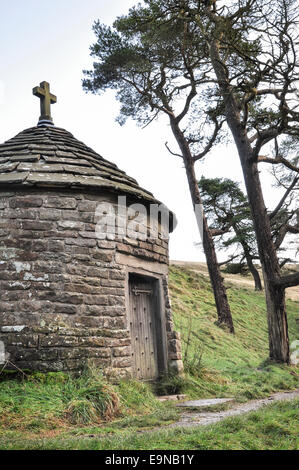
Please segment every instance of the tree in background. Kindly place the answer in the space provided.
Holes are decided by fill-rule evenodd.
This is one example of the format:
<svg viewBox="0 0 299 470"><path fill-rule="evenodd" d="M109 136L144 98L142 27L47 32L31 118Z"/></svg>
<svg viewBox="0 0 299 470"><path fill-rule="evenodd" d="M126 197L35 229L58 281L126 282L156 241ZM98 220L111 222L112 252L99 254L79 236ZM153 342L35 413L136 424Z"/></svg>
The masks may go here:
<svg viewBox="0 0 299 470"><path fill-rule="evenodd" d="M297 173L299 169L282 151L284 139L299 137L298 99L295 94L299 74L298 53L298 23L297 0L231 0L226 2L215 0L144 0L144 4L131 9L128 15L117 19L112 29L96 23L94 28L98 41L90 48L96 61L84 82L84 89L95 92L109 88L116 89L121 105L121 118L131 117L146 124L164 112L168 117L186 169L193 205L200 204L201 200L194 169L195 162L205 157L219 140L222 131L229 130L239 154L263 272L267 306L270 358L277 361L289 363L289 346L285 294L286 287L299 284L299 273L282 277L276 247L273 241L269 214L265 204L258 166L262 163L285 166ZM204 218L204 248L207 255L213 257L213 268L216 262L212 238ZM226 300L226 295L220 284L221 276L215 268L222 298ZM210 272L211 281L215 283L214 273ZM273 148L275 156L269 157Z"/></svg>
<svg viewBox="0 0 299 470"><path fill-rule="evenodd" d="M145 127L161 114L168 116L172 131L180 148L181 154L176 154L184 163L194 211L203 206L195 172L195 163L206 155L218 139L224 121L223 117L218 118L215 109L220 98L212 99L211 111L207 121L207 138L199 137L198 132L193 133L191 120L187 126L188 132L182 131L183 122L188 119L191 103L196 95L196 84L209 84L209 79L203 74L195 78L193 69L204 57L197 44L192 44L192 37L188 32L185 22L165 23L164 18L159 22L148 23L147 11L137 6L128 17L119 18L114 25L114 29L96 22L93 28L98 40L91 48L91 54L96 60L93 71L85 71L86 78L83 82L84 90L96 93L109 88L118 90L117 96L121 104L121 111L118 120L122 125L129 116ZM223 278L218 263L212 235L209 229L204 212L201 212L203 245L216 305L219 325L226 325L231 333L235 332ZM210 122L214 128L212 133L209 128ZM194 59L190 60L190 47ZM181 79L185 73L186 81ZM190 90L190 78L192 83Z"/></svg>
<svg viewBox="0 0 299 470"><path fill-rule="evenodd" d="M202 177L199 182L204 208L210 225L210 229L214 237L221 237L218 243L221 248L226 249L233 246L237 246L237 251L241 246L241 252L231 258L231 260L238 258L241 264L246 260L248 268L253 276L255 284L255 290L262 290L262 286L260 276L257 269L254 265L254 260L258 258L258 254L253 224L250 210L247 198L241 190L238 184L230 179L214 178L208 178Z"/></svg>
<svg viewBox="0 0 299 470"><path fill-rule="evenodd" d="M237 251L225 264L233 260L239 260L240 266L245 260L255 282L255 290L263 290L259 273L253 262L259 258L253 222L247 198L236 182L230 179L202 177L199 182L200 191L211 232L216 239L220 250L236 247ZM275 170L276 186L280 190L284 188L285 192L274 210L269 215L271 222L272 237L279 256L280 268L287 263L297 263L293 258L283 256L285 251L290 251L290 245L297 242L292 238L288 238L287 246L282 245L287 234L298 234L297 208L294 202L299 185L299 177L291 174L284 167Z"/></svg>

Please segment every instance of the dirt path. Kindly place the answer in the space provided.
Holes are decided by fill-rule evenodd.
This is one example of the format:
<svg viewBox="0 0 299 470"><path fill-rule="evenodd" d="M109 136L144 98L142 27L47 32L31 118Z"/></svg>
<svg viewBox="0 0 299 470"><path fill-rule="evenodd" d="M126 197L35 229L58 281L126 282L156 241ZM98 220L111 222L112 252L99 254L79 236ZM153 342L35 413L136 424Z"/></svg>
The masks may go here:
<svg viewBox="0 0 299 470"><path fill-rule="evenodd" d="M164 430L173 428L184 427L204 426L216 423L230 417L240 415L257 410L262 407L278 401L292 400L299 397L299 389L295 390L296 391L280 392L276 393L269 397L264 399L255 400L242 404L236 405L226 411L212 412L186 412L182 414L180 420L170 425L157 428L150 431L151 432L159 430ZM148 432L147 430L142 432Z"/></svg>
<svg viewBox="0 0 299 470"><path fill-rule="evenodd" d="M233 284L237 284L238 286L242 286L248 288L252 287L254 290L254 282L249 275L248 277L237 275L232 274L228 274L221 272L225 280ZM194 262L174 261L170 261L170 265L175 265L185 267L201 274L208 276L207 264L200 262ZM299 286L297 286L286 289L286 297L294 301L299 301Z"/></svg>

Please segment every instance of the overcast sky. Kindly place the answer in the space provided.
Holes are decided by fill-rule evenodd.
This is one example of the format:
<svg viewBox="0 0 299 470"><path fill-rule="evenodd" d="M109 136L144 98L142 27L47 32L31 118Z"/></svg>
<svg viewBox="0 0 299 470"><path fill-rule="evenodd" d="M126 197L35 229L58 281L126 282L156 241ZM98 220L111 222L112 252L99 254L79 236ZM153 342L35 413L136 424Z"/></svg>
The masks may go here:
<svg viewBox="0 0 299 470"><path fill-rule="evenodd" d="M32 88L44 80L50 82L52 91L58 98L58 102L51 108L55 125L65 128L104 157L115 163L129 175L136 178L140 185L149 190L177 214L179 225L171 237L170 250L171 259L197 261L204 261L202 250L194 245L198 240L197 231L185 174L181 161L168 153L164 145L167 140L173 149L177 150L166 120L162 120L142 130L132 121L121 127L115 121L118 111L118 105L112 92L99 96L84 93L81 86L82 70L91 68L92 61L89 55L89 46L96 40L92 31L92 25L95 19L110 25L116 17L125 13L138 1L132 0L54 0L47 2L41 2L37 0L1 0L0 41L1 72L0 77L0 142L7 140L26 128L36 125L40 114L38 99L32 95ZM197 171L198 178L203 174L207 177L228 177L241 182L242 176L238 157L233 146L224 145L211 153L204 163L198 164ZM266 193L268 205L273 207L279 198L278 190L271 190L268 183ZM227 254L221 253L219 259L226 259ZM269 177L265 174L264 178L269 182Z"/></svg>

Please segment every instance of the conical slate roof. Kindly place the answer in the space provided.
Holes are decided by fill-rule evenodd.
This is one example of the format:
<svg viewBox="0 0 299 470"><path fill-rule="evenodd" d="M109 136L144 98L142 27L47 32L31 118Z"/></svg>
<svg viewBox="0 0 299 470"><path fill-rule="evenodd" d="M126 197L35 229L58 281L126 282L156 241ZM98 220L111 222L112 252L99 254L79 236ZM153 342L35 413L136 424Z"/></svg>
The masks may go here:
<svg viewBox="0 0 299 470"><path fill-rule="evenodd" d="M53 188L57 187L71 189L79 188L99 191L106 190L131 195L143 200L154 203L159 203L151 193L140 187L134 179L128 176L114 164L106 160L90 148L75 138L72 134L65 130L57 127L44 125L26 129L15 137L0 145L0 190L2 185L16 185Z"/></svg>

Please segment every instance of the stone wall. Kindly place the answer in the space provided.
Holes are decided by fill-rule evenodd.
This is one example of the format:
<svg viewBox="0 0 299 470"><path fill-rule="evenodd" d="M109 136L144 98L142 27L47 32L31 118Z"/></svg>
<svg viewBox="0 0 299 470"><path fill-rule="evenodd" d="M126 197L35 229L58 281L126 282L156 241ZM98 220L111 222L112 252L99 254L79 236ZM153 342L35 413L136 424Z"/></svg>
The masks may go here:
<svg viewBox="0 0 299 470"><path fill-rule="evenodd" d="M116 261L116 254L120 254L153 263L158 266L168 266L168 242L163 239L135 239L122 236L109 240L97 239L95 213L97 205L104 202L116 204L117 196L86 193L23 189L16 192L0 192L0 341L4 342L7 358L20 368L48 371L80 369L89 361L106 368L106 372L124 376L131 374L130 334L127 323L126 306L126 266ZM167 291L167 275L163 273L162 278L164 289L166 310L169 360L173 367L180 370L181 360L179 339L173 329L170 306ZM138 226L137 230L142 234L147 228L145 223Z"/></svg>

